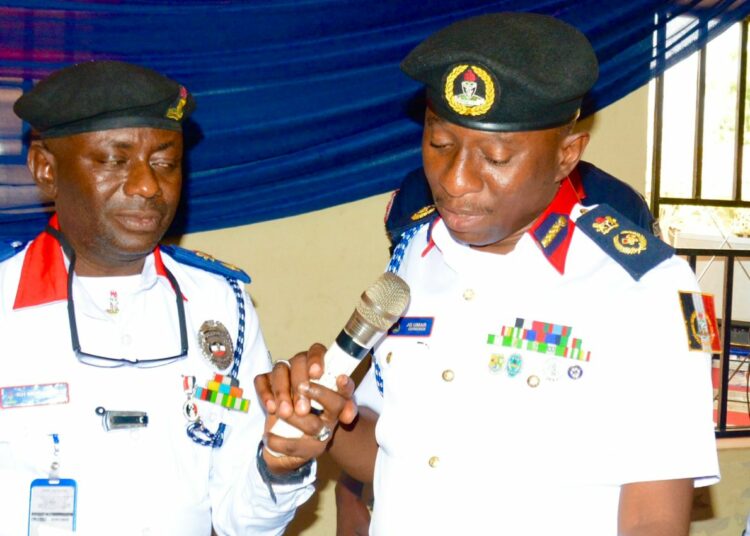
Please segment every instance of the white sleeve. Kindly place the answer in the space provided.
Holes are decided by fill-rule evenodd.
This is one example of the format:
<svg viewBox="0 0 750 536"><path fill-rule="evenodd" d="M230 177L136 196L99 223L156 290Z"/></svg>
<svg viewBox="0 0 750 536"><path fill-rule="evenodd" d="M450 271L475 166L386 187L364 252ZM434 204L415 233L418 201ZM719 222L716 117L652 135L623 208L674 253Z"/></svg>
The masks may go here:
<svg viewBox="0 0 750 536"><path fill-rule="evenodd" d="M296 508L307 500L313 493L316 469L314 461L310 475L299 484L273 485L276 502L272 499L268 487L259 474L256 463L257 448L264 432L265 413L254 389L254 376L271 370L271 360L260 329L258 317L249 298L245 294L245 345L239 372L240 385L244 390L244 397L251 400L249 412L226 411L223 421L227 424L222 447L213 450L213 455L209 486L214 529L219 536L244 534L263 535L281 535L294 515ZM233 295L232 300L236 306L236 301Z"/></svg>

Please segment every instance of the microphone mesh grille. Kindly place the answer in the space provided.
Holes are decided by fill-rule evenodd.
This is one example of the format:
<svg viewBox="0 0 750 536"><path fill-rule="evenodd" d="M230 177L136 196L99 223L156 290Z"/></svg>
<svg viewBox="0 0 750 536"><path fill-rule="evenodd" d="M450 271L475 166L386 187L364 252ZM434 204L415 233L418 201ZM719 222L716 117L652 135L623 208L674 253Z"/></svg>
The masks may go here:
<svg viewBox="0 0 750 536"><path fill-rule="evenodd" d="M410 296L410 290L408 284L396 274L389 272L384 272L365 292L357 306L356 310L365 320L382 331L387 331L404 312L409 302Z"/></svg>

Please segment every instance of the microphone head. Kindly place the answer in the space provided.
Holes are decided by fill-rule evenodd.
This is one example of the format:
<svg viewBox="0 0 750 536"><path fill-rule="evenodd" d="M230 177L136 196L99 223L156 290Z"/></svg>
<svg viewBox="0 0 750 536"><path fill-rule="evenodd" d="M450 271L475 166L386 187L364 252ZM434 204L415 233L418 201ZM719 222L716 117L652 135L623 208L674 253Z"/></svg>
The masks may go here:
<svg viewBox="0 0 750 536"><path fill-rule="evenodd" d="M379 331L385 332L400 318L408 305L410 297L410 290L408 284L396 274L389 272L384 272L362 295L356 309L363 320Z"/></svg>

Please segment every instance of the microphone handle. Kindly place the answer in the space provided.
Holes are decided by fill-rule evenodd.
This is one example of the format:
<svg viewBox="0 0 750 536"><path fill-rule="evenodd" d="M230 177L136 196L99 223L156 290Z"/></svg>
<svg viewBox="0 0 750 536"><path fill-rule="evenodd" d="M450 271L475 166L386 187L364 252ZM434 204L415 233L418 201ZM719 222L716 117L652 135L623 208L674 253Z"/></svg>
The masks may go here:
<svg viewBox="0 0 750 536"><path fill-rule="evenodd" d="M361 362L361 358L354 357L342 349L337 342L342 338L340 335L327 351L324 358L324 372L320 379L312 381L334 391L336 390L336 378L340 375L350 375ZM273 426L270 431L274 434L282 437L291 438L298 438L304 435L302 431L283 420L279 419ZM322 407L316 400L311 400L311 405L315 410L322 411ZM364 349L365 351L362 357L367 354L368 349Z"/></svg>

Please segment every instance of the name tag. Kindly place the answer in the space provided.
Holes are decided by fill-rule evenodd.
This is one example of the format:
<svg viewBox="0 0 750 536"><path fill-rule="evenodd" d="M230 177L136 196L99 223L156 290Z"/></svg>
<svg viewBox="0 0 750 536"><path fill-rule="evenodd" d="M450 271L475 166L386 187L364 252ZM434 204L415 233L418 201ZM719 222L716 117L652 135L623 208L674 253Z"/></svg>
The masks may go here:
<svg viewBox="0 0 750 536"><path fill-rule="evenodd" d="M388 335L393 336L420 337L430 337L432 330L434 321L434 317L403 317L389 330Z"/></svg>
<svg viewBox="0 0 750 536"><path fill-rule="evenodd" d="M64 404L69 402L69 393L68 384L64 382L55 383L19 386L0 387L0 409L4 409L56 404Z"/></svg>

